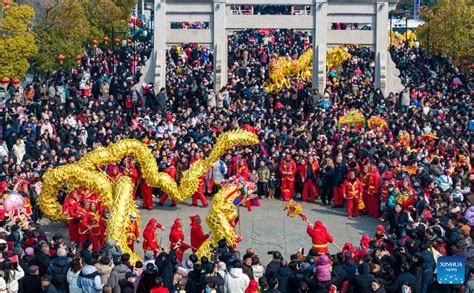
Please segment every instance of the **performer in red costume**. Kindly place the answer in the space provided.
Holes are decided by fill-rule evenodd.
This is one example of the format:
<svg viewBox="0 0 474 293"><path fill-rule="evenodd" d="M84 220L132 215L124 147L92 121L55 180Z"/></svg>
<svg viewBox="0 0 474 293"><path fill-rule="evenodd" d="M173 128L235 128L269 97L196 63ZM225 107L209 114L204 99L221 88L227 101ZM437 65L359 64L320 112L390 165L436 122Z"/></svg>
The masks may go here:
<svg viewBox="0 0 474 293"><path fill-rule="evenodd" d="M328 232L321 221L316 221L313 227L309 221L309 220L305 221L308 223L307 229L307 233L312 239L312 244L313 242L312 248L316 250L319 254L327 254L328 252L328 243L332 243L334 240L330 233Z"/></svg>
<svg viewBox="0 0 474 293"><path fill-rule="evenodd" d="M205 198L204 191L204 179L204 175L199 178L199 183L198 190L193 194L192 199L192 205L197 207L197 203L198 199L199 199L204 207L207 207L208 205L207 199ZM202 151L198 152L197 152L191 161L191 165L192 164L199 161L200 160L202 160L203 155Z"/></svg>
<svg viewBox="0 0 474 293"><path fill-rule="evenodd" d="M156 229L158 228L162 230L163 231L165 231L165 227L156 221L157 220L153 218L151 219L150 219L143 233L143 244L142 246L144 251L152 251L154 254L155 259L158 254L160 247L158 242L157 239Z"/></svg>
<svg viewBox="0 0 474 293"><path fill-rule="evenodd" d="M279 169L280 173L282 177L281 192L283 200L287 201L293 198L294 196L295 175L297 171L296 163L295 163L290 154L287 154L284 161L280 164Z"/></svg>
<svg viewBox="0 0 474 293"><path fill-rule="evenodd" d="M143 208L146 209L150 210L153 209L153 188L147 184L143 178L141 180L140 188L143 201Z"/></svg>
<svg viewBox="0 0 474 293"><path fill-rule="evenodd" d="M129 176L131 179L135 187L139 178L138 172L135 166L131 161L130 159L126 159L125 164L124 175ZM136 188L133 188L133 200L137 199L136 198Z"/></svg>
<svg viewBox="0 0 474 293"><path fill-rule="evenodd" d="M371 164L370 166L364 166L364 170L366 174L362 178L362 184L364 192L364 196L363 198L366 205L366 209L368 213L368 215L377 218L380 216L380 195L379 191L380 181L380 175L375 165Z"/></svg>
<svg viewBox="0 0 474 293"><path fill-rule="evenodd" d="M249 180L249 178L250 174L249 169L245 160L241 158L239 158L239 164L237 170L237 174L240 174L245 180Z"/></svg>
<svg viewBox="0 0 474 293"><path fill-rule="evenodd" d="M85 205L86 210L85 214L82 218L81 223L80 221L78 232L80 236L80 243L81 247L86 239L88 239L92 242L94 251L98 251L100 248L99 240L100 230L99 223L100 217L99 213L97 209L97 203L89 199L85 199L86 202L89 202L91 210L87 211L87 208L89 205Z"/></svg>
<svg viewBox="0 0 474 293"><path fill-rule="evenodd" d="M79 223L79 216L77 213L79 204L77 200L78 195L77 197L78 189L72 191L65 201L62 207L63 214L67 214L66 215L68 219L68 225L70 241L73 242L79 243L78 225Z"/></svg>
<svg viewBox="0 0 474 293"><path fill-rule="evenodd" d="M210 234L205 234L201 225L201 219L199 215L193 215L195 216L190 216L191 223L191 227L190 238L192 248L192 252L195 253L208 238Z"/></svg>
<svg viewBox="0 0 474 293"><path fill-rule="evenodd" d="M307 201L309 196L311 202L314 202L315 198L319 196L316 183L317 174L318 168L319 170L319 165L316 159L312 156L310 156L307 163L302 166L304 166L303 170L302 177L304 183L303 187L302 198L303 201Z"/></svg>
<svg viewBox="0 0 474 293"><path fill-rule="evenodd" d="M168 175L170 175L175 181L176 179L177 172L175 166L169 163L168 162L168 166L165 171ZM168 197L168 195L167 194L163 192L160 198L159 205L162 206L163 206L166 201ZM177 202L173 199L172 200L171 207L172 207L176 206Z"/></svg>
<svg viewBox="0 0 474 293"><path fill-rule="evenodd" d="M183 242L184 238L184 235L182 229L183 222L181 218L176 218L173 225L172 225L169 236L170 245L169 248L172 249L175 245L175 244L179 242L181 243L180 247L176 250L176 256L178 261L181 262L183 258L183 254L185 250L187 250L190 246L187 244Z"/></svg>
<svg viewBox="0 0 474 293"><path fill-rule="evenodd" d="M347 178L344 182L342 186L342 193L344 197L347 201L347 213L349 218L352 218L352 216L359 216L360 212L358 208L358 204L360 199L363 194L363 189L361 181L355 177L355 171L350 171Z"/></svg>
<svg viewBox="0 0 474 293"><path fill-rule="evenodd" d="M135 212L132 212L130 216L130 220L126 228L127 244L131 251L134 252L134 244L137 239L138 239L139 235L139 228L138 223L136 219L136 215L137 216Z"/></svg>

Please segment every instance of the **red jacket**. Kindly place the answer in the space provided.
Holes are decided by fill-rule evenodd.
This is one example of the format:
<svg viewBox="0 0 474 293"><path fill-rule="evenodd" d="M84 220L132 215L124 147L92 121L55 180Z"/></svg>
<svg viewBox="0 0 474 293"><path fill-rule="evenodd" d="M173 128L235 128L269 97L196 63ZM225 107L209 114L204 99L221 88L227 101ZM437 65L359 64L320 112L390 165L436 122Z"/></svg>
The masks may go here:
<svg viewBox="0 0 474 293"><path fill-rule="evenodd" d="M379 194L380 186L380 176L378 171L373 172L369 172L362 177L362 184L365 192L368 194L372 195Z"/></svg>
<svg viewBox="0 0 474 293"><path fill-rule="evenodd" d="M142 246L144 251L149 251L147 250L155 251L159 249L159 245L157 241L156 229L158 228L162 229L160 228L164 227L153 218L151 219L150 219L143 233L143 244Z"/></svg>
<svg viewBox="0 0 474 293"><path fill-rule="evenodd" d="M347 179L343 182L342 189L342 195L343 193L345 199L358 199L362 196L363 190L362 184L360 180L356 178L354 182L352 182Z"/></svg>
<svg viewBox="0 0 474 293"><path fill-rule="evenodd" d="M193 248L193 253L198 249L199 249L204 242L208 239L209 235L204 233L202 226L198 223L196 222L197 216L192 216L190 217L191 221L191 226L190 237L191 245Z"/></svg>
<svg viewBox="0 0 474 293"><path fill-rule="evenodd" d="M335 240L333 238L326 229L321 221L316 221L313 228L311 225L308 225L307 230L307 234L312 238L313 248L317 250L320 254L327 253L328 253L327 242L331 243Z"/></svg>
<svg viewBox="0 0 474 293"><path fill-rule="evenodd" d="M285 161L282 162L279 167L279 172L281 173L282 179L283 180L285 180L294 181L296 172L297 172L297 168L296 163L292 160L291 159L288 163Z"/></svg>

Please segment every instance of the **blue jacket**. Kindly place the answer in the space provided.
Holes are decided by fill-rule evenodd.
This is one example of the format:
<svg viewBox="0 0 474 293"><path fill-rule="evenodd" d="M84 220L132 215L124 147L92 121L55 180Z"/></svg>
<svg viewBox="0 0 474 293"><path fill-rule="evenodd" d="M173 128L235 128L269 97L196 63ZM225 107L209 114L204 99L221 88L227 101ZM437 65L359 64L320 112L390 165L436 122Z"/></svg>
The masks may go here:
<svg viewBox="0 0 474 293"><path fill-rule="evenodd" d="M81 288L83 293L98 293L102 292L102 288L104 284L102 284L98 270L93 266L89 265L85 265L82 269L77 280L77 285Z"/></svg>

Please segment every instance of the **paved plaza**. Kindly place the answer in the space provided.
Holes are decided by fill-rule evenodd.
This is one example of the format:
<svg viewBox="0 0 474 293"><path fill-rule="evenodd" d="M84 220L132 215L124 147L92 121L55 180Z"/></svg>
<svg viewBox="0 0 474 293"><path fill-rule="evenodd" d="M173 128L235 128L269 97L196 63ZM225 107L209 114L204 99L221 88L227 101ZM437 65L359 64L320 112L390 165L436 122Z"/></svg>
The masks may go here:
<svg viewBox="0 0 474 293"><path fill-rule="evenodd" d="M249 247L254 247L261 258L262 262L267 263L271 257L267 255L268 251L278 250L288 257L303 246L307 252L311 245L311 239L306 233L306 223L299 218L289 218L283 210L284 204L281 200L266 200L261 201L261 207L253 207L251 213L241 206L241 228L243 240L237 247L242 251ZM317 219L323 221L329 231L333 236L336 244L342 248L345 242L350 242L357 246L363 234L374 235L376 225L381 222L375 219L364 216L360 219L347 219L346 214L346 209L335 209L317 204L303 203L303 212L313 224ZM142 231L151 217L155 218L167 228L162 242L163 246L168 247L169 243L168 237L170 228L175 218L180 216L184 221L185 242L189 243L189 216L199 214L203 220L207 214L208 208L192 206L189 202L185 202L175 207L169 207L169 202L163 207L158 207L150 211L141 209L141 227ZM56 223L52 223L43 227L49 237L59 230L67 236L67 226ZM143 255L141 243L135 245L138 254ZM333 245L329 245L330 253L336 253L337 249ZM209 231L204 223L204 231ZM162 233L158 231L158 237ZM237 234L239 229L237 226Z"/></svg>

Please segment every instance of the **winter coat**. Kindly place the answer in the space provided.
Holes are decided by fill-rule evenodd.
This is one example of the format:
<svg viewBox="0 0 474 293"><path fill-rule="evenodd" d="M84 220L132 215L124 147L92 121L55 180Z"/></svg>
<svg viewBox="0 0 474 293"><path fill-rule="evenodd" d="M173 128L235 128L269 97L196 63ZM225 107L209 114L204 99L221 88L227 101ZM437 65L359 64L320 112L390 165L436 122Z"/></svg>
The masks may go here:
<svg viewBox="0 0 474 293"><path fill-rule="evenodd" d="M69 269L66 276L68 284L69 284L69 293L81 293L83 289L79 288L77 280L78 280L80 274L80 270L76 273L75 273L70 269Z"/></svg>
<svg viewBox="0 0 474 293"><path fill-rule="evenodd" d="M369 267L368 263L363 263L359 268L359 275L356 275L354 284L355 288L355 292L365 293L369 293L372 291L371 288L371 284L374 279L375 281L375 279L374 275L369 273Z"/></svg>
<svg viewBox="0 0 474 293"><path fill-rule="evenodd" d="M226 276L224 282L224 293L244 293L250 282L250 281L249 277L245 274L243 272L241 268L231 268L229 272Z"/></svg>
<svg viewBox="0 0 474 293"><path fill-rule="evenodd" d="M468 222L469 226L474 227L474 205L471 205L466 211L464 217Z"/></svg>
<svg viewBox="0 0 474 293"><path fill-rule="evenodd" d="M245 275L246 274L248 276L250 280L254 279L253 271L252 267L245 264L243 264L242 269Z"/></svg>
<svg viewBox="0 0 474 293"><path fill-rule="evenodd" d="M331 280L331 267L329 263L329 259L327 255L324 254L319 257L317 261L316 272L316 276L318 281L321 282L326 282L330 280Z"/></svg>
<svg viewBox="0 0 474 293"><path fill-rule="evenodd" d="M273 276L273 274L277 272L281 265L281 260L276 260L274 259L268 264L265 271L265 275L267 278L267 279Z"/></svg>
<svg viewBox="0 0 474 293"><path fill-rule="evenodd" d="M57 293L57 289L55 288L53 284L49 284L48 286L42 289L42 292L51 293Z"/></svg>
<svg viewBox="0 0 474 293"><path fill-rule="evenodd" d="M101 282L99 274L97 270L94 266L89 265L85 265L82 269L77 280L78 287L81 288L83 293L98 293L102 292L102 289L104 285Z"/></svg>
<svg viewBox="0 0 474 293"><path fill-rule="evenodd" d="M123 264L121 264L116 266L111 270L110 277L107 284L111 286L114 293L119 293L121 292L119 282L119 280L124 279L125 277L126 272L129 272L130 270L127 265Z"/></svg>
<svg viewBox="0 0 474 293"><path fill-rule="evenodd" d="M410 283L410 284L412 288L416 288L416 277L410 273L408 272L402 272L402 273L398 275L394 281L389 285L385 285L385 289L390 292L398 292L401 290L402 284L406 282Z"/></svg>
<svg viewBox="0 0 474 293"><path fill-rule="evenodd" d="M159 254L155 261L155 264L161 277L162 277L164 286L168 288L168 289L172 289L173 286L172 283L174 272L174 265L176 258L174 249L172 249L169 253L165 260L163 260L163 256L167 254L163 252Z"/></svg>
<svg viewBox="0 0 474 293"><path fill-rule="evenodd" d="M14 293L18 292L19 288L19 283L17 282L25 276L25 274L23 270L19 265L16 270L12 270L12 275L10 278L10 280L6 285L9 293ZM5 274L5 273L2 269L0 272L0 277L3 277L6 281Z"/></svg>
<svg viewBox="0 0 474 293"><path fill-rule="evenodd" d="M261 265L252 265L253 275L254 276L254 280L258 281L264 274L265 268Z"/></svg>
<svg viewBox="0 0 474 293"><path fill-rule="evenodd" d="M121 293L133 293L135 292L134 285L132 282L128 281L125 279L120 279L118 282L118 283L120 290Z"/></svg>
<svg viewBox="0 0 474 293"><path fill-rule="evenodd" d="M68 286L67 278L66 276L70 266L71 258L66 256L57 256L52 259L46 272L52 277L52 283L56 289L61 290L67 290Z"/></svg>
<svg viewBox="0 0 474 293"><path fill-rule="evenodd" d="M102 284L107 284L109 280L111 272L112 272L112 267L108 265L104 265L99 263L98 262L95 266L99 273L101 280Z"/></svg>
<svg viewBox="0 0 474 293"><path fill-rule="evenodd" d="M22 288L23 292L41 292L41 277L38 275L27 275L21 280L23 281L23 285ZM72 293L76 293L74 292L69 292Z"/></svg>
<svg viewBox="0 0 474 293"><path fill-rule="evenodd" d="M278 270L274 275L274 277L276 277L278 279L279 285L278 289L283 293L290 292L290 290L288 287L288 281L290 276L292 272L288 267L281 266Z"/></svg>

